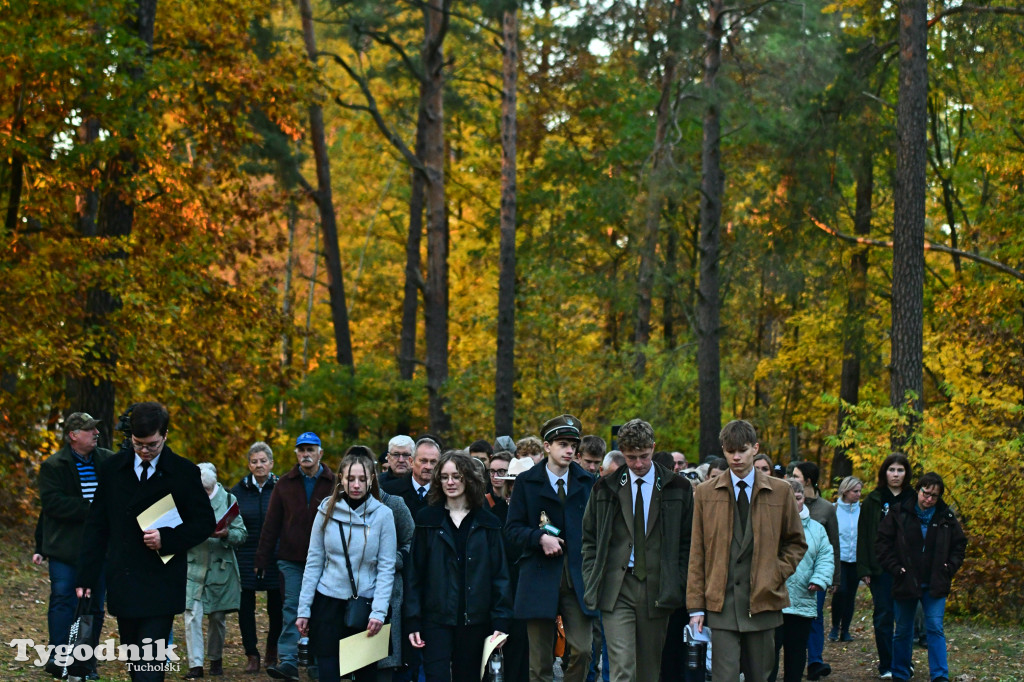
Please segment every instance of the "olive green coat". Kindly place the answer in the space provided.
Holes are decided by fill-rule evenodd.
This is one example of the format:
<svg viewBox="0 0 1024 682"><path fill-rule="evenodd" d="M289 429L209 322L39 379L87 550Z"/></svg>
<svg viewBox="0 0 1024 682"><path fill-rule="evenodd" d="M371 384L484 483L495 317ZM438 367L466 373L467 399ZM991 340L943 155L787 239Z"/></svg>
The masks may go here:
<svg viewBox="0 0 1024 682"><path fill-rule="evenodd" d="M195 601L202 600L203 612L207 614L219 611L237 611L240 603L241 586L238 565L234 549L245 542L248 535L240 514L229 524L227 538L208 538L188 551L186 605L189 609ZM235 500L234 496L218 484L211 502L215 518L220 519Z"/></svg>

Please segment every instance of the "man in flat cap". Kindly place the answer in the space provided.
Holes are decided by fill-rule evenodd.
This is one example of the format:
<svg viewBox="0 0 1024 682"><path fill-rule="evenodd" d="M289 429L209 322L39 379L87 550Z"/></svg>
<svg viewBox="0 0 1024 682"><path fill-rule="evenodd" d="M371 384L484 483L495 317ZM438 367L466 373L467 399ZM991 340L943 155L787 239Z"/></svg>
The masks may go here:
<svg viewBox="0 0 1024 682"><path fill-rule="evenodd" d="M519 559L519 576L514 607L515 618L526 620L530 652L530 682L548 682L552 680L553 648L556 615L562 617L567 646L563 661L565 682L584 682L591 655L593 617L597 614L584 606L584 588L581 553L583 515L595 478L572 460L581 440L581 425L573 415L561 415L546 422L540 429L546 458L544 466L535 466L517 477L510 502L505 531L515 554Z"/></svg>
<svg viewBox="0 0 1024 682"><path fill-rule="evenodd" d="M67 644L77 602L75 580L85 522L98 484L98 469L114 452L97 446L99 437L98 420L83 412L74 412L63 423L64 445L41 464L38 480L41 508L41 554L49 560L50 592L48 614L49 644L56 646ZM91 602L97 638L102 629L104 613L104 593L102 584ZM45 668L57 678L63 671L55 665L52 657ZM91 677L96 674L94 659L89 665Z"/></svg>

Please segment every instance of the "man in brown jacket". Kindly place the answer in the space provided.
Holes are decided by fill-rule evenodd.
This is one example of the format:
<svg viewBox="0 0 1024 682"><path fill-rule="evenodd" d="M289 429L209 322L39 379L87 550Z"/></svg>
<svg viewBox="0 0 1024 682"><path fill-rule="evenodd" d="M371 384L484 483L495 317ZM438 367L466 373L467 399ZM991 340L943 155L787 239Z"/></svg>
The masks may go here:
<svg viewBox="0 0 1024 682"><path fill-rule="evenodd" d="M774 629L782 623L781 609L789 605L786 580L795 570L807 547L791 487L783 480L775 479L753 469L753 459L758 449L756 432L750 423L737 420L726 425L720 433L720 442L730 470L699 485L694 495L693 523L687 585L687 602L691 625L701 631L705 622L712 630L713 682L734 682L742 671L747 682L765 682L773 667L774 651Z"/></svg>
<svg viewBox="0 0 1024 682"><path fill-rule="evenodd" d="M269 676L276 679L298 680L297 647L299 636L295 623L299 596L313 522L320 502L332 493L336 478L331 469L321 464L322 451L320 438L310 431L297 437L295 451L298 465L279 479L271 495L254 562L256 573L260 576L275 557L282 585L282 630L278 640L279 665L274 666L268 658L266 670Z"/></svg>

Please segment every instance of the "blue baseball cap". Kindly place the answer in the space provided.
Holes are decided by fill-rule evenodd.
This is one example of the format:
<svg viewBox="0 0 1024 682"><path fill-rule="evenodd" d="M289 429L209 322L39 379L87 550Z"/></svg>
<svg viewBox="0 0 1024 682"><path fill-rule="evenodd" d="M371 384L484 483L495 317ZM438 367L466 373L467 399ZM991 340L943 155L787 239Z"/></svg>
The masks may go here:
<svg viewBox="0 0 1024 682"><path fill-rule="evenodd" d="M305 444L312 444L318 446L318 447L322 445L320 438L314 432L304 432L296 439L296 447Z"/></svg>

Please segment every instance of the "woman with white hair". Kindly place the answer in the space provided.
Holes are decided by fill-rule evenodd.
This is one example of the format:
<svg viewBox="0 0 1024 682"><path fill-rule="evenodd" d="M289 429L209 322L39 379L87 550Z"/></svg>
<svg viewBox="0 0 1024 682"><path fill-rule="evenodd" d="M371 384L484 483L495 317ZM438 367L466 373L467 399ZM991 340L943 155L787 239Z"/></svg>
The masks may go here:
<svg viewBox="0 0 1024 682"><path fill-rule="evenodd" d="M227 526L217 530L206 540L188 551L186 609L184 613L185 637L189 666L185 679L195 679L204 677L204 644L202 621L204 613L210 618L206 646L210 659L210 675L223 675L222 659L225 634L226 613L239 610L241 591L239 572L234 549L245 542L248 533L240 516L236 516ZM198 465L203 486L209 496L215 517L219 521L235 502L236 498L218 483L216 468L209 461Z"/></svg>

